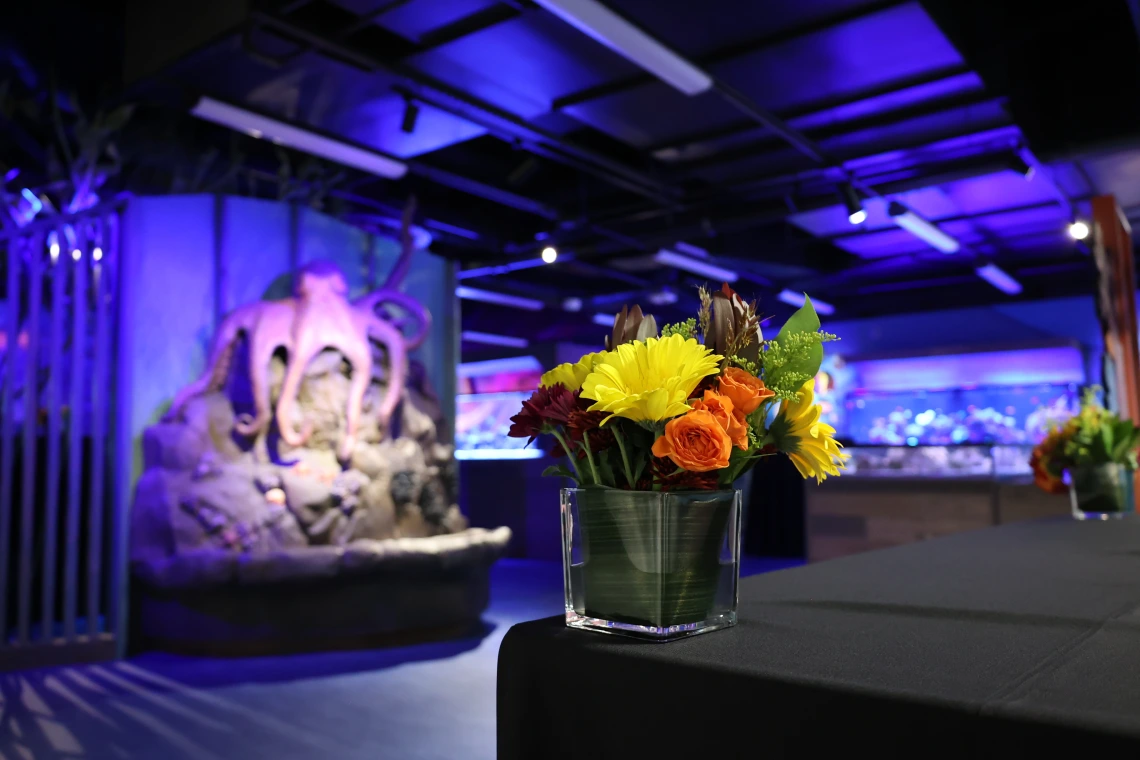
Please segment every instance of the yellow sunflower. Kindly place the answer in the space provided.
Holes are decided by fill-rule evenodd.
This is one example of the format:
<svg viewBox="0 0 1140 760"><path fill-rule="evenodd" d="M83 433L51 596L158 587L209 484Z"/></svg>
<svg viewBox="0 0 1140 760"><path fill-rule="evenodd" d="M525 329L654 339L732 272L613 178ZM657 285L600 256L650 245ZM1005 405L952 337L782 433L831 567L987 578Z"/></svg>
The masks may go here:
<svg viewBox="0 0 1140 760"><path fill-rule="evenodd" d="M602 425L617 416L637 421L659 421L669 419L689 411L688 399L704 377L715 374L722 358L693 339L675 334L665 338L655 338L623 344L602 357L582 385L582 397L595 401L590 410L610 413Z"/></svg>
<svg viewBox="0 0 1140 760"><path fill-rule="evenodd" d="M564 363L543 374L540 380L540 387L546 388L560 383L572 392L580 389L584 380L593 370L596 365L608 352L603 352L586 353L577 363Z"/></svg>
<svg viewBox="0 0 1140 760"><path fill-rule="evenodd" d="M820 420L821 408L815 403L813 390L814 380L809 380L800 390L800 402L784 401L770 431L777 440L777 446L781 452L786 453L804 478L815 477L820 483L828 476L838 476L850 455L841 451L841 445L834 440L835 429Z"/></svg>

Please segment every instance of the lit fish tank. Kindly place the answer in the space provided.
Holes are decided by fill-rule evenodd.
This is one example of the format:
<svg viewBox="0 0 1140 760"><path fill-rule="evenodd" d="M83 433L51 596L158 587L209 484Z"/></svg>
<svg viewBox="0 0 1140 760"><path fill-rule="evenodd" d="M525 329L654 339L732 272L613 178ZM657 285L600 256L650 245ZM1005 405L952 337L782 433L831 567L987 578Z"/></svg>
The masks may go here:
<svg viewBox="0 0 1140 760"><path fill-rule="evenodd" d="M989 478L995 476L995 465L990 446L963 445L959 446L873 447L850 447L845 450L850 456L844 476L869 477L963 478Z"/></svg>
<svg viewBox="0 0 1140 760"><path fill-rule="evenodd" d="M510 418L519 413L523 402L532 394L528 391L457 395L457 405L455 438L456 444L455 458L462 460L525 459L540 458L544 455L537 442L528 447L526 438L510 438L508 434L511 424Z"/></svg>
<svg viewBox="0 0 1140 760"><path fill-rule="evenodd" d="M1079 410L1080 388L1076 383L946 389L934 391L854 391L844 402L848 423L846 438L856 444L899 446L983 444L1019 445L1036 443L1044 438L1051 425L1061 423Z"/></svg>

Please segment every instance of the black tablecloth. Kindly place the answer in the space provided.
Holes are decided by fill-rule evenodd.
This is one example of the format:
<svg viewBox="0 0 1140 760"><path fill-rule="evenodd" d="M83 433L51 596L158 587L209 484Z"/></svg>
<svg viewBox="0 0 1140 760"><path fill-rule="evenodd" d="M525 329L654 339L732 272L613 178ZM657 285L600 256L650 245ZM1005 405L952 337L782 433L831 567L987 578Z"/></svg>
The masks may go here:
<svg viewBox="0 0 1140 760"><path fill-rule="evenodd" d="M883 754L1055 757L1061 752L1123 751L1122 757L1140 757L1140 518L1106 523L1063 520L1008 525L745 579L741 584L738 626L666 645L567 629L558 617L513 626L501 644L498 678L498 750L500 759L639 757L811 757L820 752L867 749Z"/></svg>

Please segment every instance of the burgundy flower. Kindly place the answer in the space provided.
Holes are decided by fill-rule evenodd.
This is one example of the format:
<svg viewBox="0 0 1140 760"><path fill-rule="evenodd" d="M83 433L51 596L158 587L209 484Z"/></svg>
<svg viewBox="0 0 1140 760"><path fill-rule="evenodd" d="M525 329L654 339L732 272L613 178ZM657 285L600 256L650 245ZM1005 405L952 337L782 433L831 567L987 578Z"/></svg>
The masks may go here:
<svg viewBox="0 0 1140 760"><path fill-rule="evenodd" d="M604 412L590 412L580 407L571 413L566 424L572 440L579 443L587 436L592 452L604 451L614 445L615 441L613 432L611 428L602 428L601 423L608 415Z"/></svg>
<svg viewBox="0 0 1140 760"><path fill-rule="evenodd" d="M537 389L528 400L524 401L521 412L511 418L512 425L507 436L520 438L529 437L530 442L548 426L558 424L565 425L571 414L578 409L578 397L559 383L550 387Z"/></svg>
<svg viewBox="0 0 1140 760"><path fill-rule="evenodd" d="M716 490L718 486L718 471L700 472L695 472L683 470L679 471L676 465L671 460L664 458L652 457L652 469L653 481L660 486L662 491L681 491Z"/></svg>

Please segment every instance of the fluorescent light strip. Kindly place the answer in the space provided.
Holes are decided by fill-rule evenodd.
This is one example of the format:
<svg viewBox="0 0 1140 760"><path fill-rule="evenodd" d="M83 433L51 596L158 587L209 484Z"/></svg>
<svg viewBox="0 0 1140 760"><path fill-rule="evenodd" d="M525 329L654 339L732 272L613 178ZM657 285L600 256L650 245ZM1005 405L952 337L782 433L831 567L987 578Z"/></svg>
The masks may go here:
<svg viewBox="0 0 1140 760"><path fill-rule="evenodd" d="M245 109L202 96L190 112L195 116L259 138L268 139L277 144L303 151L319 157L373 174L391 179L399 179L407 173L407 166L403 163L378 152L358 147L343 141L330 138Z"/></svg>
<svg viewBox="0 0 1140 760"><path fill-rule="evenodd" d="M465 378L480 377L502 373L517 372L542 372L542 365L535 356L521 356L501 359L462 363L458 364L457 373L458 377Z"/></svg>
<svg viewBox="0 0 1140 760"><path fill-rule="evenodd" d="M680 252L686 254L699 258L709 258L710 254L707 250L683 241L677 241L674 245L675 249Z"/></svg>
<svg viewBox="0 0 1140 760"><path fill-rule="evenodd" d="M515 460L540 459L545 455L541 449L523 449L457 449L454 453L456 460Z"/></svg>
<svg viewBox="0 0 1140 760"><path fill-rule="evenodd" d="M456 296L462 299L471 300L500 305L531 311L540 311L544 305L542 301L534 299L464 286L457 286L456 291Z"/></svg>
<svg viewBox="0 0 1140 760"><path fill-rule="evenodd" d="M500 265L489 266L459 271L457 275L458 280L464 280L487 276L493 276L547 265L541 258L521 260ZM564 261L570 259L563 257Z"/></svg>
<svg viewBox="0 0 1140 760"><path fill-rule="evenodd" d="M700 276L731 283L736 282L740 276L734 271L700 260L687 257L668 249L660 249L653 259L658 263L673 267Z"/></svg>
<svg viewBox="0 0 1140 760"><path fill-rule="evenodd" d="M999 290L1010 295L1019 295L1022 291L1022 285L1012 276L996 265L991 263L976 269L976 274Z"/></svg>
<svg viewBox="0 0 1140 760"><path fill-rule="evenodd" d="M690 96L699 94L712 88L714 82L708 74L595 0L535 0L540 6L683 93Z"/></svg>
<svg viewBox="0 0 1140 760"><path fill-rule="evenodd" d="M785 289L778 294L777 299L782 302L797 307L803 307L806 302L806 296L802 293ZM818 314L826 315L830 315L834 314L835 309L833 305L813 298L812 301L813 306Z"/></svg>
<svg viewBox="0 0 1140 760"><path fill-rule="evenodd" d="M472 331L461 331L461 340L468 342L507 347L514 348L527 348L529 344L527 340L523 338Z"/></svg>
<svg viewBox="0 0 1140 760"><path fill-rule="evenodd" d="M900 227L906 230L938 250L948 254L957 253L960 249L959 241L947 234L934 225L897 202L892 202L889 208L892 220Z"/></svg>
<svg viewBox="0 0 1140 760"><path fill-rule="evenodd" d="M605 327L613 327L616 315L599 314L594 315L592 319L595 324Z"/></svg>

